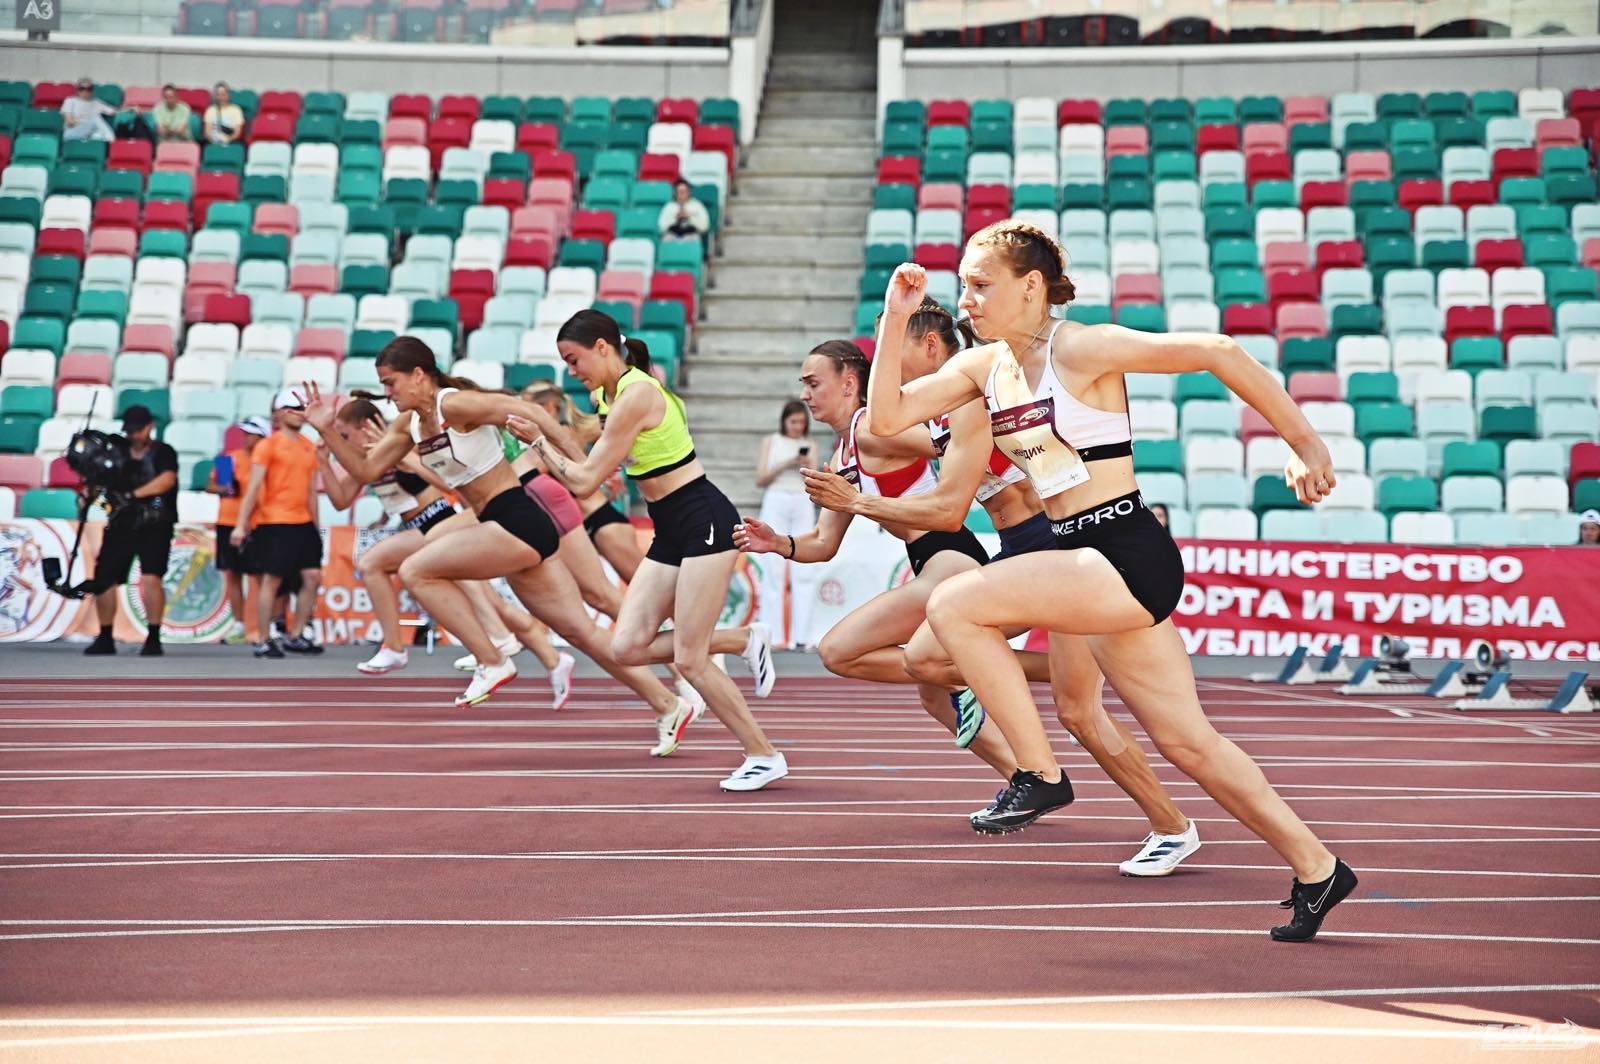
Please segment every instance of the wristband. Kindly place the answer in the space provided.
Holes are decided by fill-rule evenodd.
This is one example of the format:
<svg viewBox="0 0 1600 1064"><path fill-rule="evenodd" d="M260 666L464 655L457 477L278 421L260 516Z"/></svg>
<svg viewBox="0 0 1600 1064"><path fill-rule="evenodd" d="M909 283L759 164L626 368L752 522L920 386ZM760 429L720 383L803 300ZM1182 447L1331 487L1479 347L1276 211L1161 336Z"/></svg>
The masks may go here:
<svg viewBox="0 0 1600 1064"><path fill-rule="evenodd" d="M797 552L797 547L795 539L791 533L788 537L791 547L791 551L788 557L791 561L794 559Z"/></svg>

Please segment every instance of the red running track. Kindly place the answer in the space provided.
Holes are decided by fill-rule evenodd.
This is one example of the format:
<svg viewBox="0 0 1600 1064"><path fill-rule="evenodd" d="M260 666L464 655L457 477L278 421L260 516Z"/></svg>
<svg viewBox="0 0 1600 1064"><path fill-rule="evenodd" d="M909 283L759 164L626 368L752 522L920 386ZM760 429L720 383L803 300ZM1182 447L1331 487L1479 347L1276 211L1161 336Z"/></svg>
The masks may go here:
<svg viewBox="0 0 1600 1064"><path fill-rule="evenodd" d="M1136 808L1052 722L1057 747L1078 789L1078 803L1015 837L981 838L964 821L999 781L928 722L906 691L829 679L785 679L756 712L790 758L794 776L756 795L723 795L714 783L739 760L730 736L707 717L669 760L647 758L654 731L609 682L581 681L569 710L556 714L533 685L461 714L448 708L458 681L388 678L384 681L0 683L0 1061L621 1059L912 1060L1043 1059L1348 1060L1591 1059L1600 1054L1600 718L1530 714L1467 717L1418 698L1383 704L1239 682L1202 682L1211 719L1257 759L1288 800L1363 880L1310 946L1269 942L1290 877L1273 854L1158 758L1156 770L1201 829L1205 847L1170 879L1132 880L1115 873L1148 830Z"/></svg>

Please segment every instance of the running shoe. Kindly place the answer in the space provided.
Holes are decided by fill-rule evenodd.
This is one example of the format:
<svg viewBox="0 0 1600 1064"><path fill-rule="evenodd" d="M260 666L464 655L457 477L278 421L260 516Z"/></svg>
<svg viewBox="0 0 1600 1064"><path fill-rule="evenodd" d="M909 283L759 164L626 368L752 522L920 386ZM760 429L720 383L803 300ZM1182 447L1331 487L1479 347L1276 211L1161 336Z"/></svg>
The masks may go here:
<svg viewBox="0 0 1600 1064"><path fill-rule="evenodd" d="M509 635L505 641L496 641L494 645L506 659L514 658L523 648L520 642L514 635ZM470 653L455 660L453 666L457 671L471 672L475 670L477 666L476 658Z"/></svg>
<svg viewBox="0 0 1600 1064"><path fill-rule="evenodd" d="M159 637L159 635L153 633L148 636L139 653L140 655L145 657L164 656L164 649Z"/></svg>
<svg viewBox="0 0 1600 1064"><path fill-rule="evenodd" d="M91 643L85 647L83 653L87 656L102 656L115 655L117 651L114 639L104 635L98 635Z"/></svg>
<svg viewBox="0 0 1600 1064"><path fill-rule="evenodd" d="M749 634L746 646L741 654L748 666L755 682L755 693L757 697L764 698L770 694L776 679L776 672L772 661L770 633L766 625L752 622L749 626Z"/></svg>
<svg viewBox="0 0 1600 1064"><path fill-rule="evenodd" d="M287 634L287 622L285 617L275 617L270 621L269 634L269 638L279 640L286 638Z"/></svg>
<svg viewBox="0 0 1600 1064"><path fill-rule="evenodd" d="M407 667L409 653L405 650L395 651L385 646L381 646L373 657L357 665L358 671L368 675L378 675Z"/></svg>
<svg viewBox="0 0 1600 1064"><path fill-rule="evenodd" d="M273 638L257 644L253 651L254 658L262 658L281 659L286 656L277 639Z"/></svg>
<svg viewBox="0 0 1600 1064"><path fill-rule="evenodd" d="M664 757L673 753L678 747L684 733L693 719L693 707L680 697L672 710L655 718L659 741L650 751L651 756Z"/></svg>
<svg viewBox="0 0 1600 1064"><path fill-rule="evenodd" d="M1358 884L1358 878L1345 862L1336 859L1335 871L1326 879L1318 883L1304 884L1297 879L1292 882L1290 901L1293 909L1293 916L1288 924L1271 928L1271 937L1274 941L1303 942L1313 940L1329 910L1347 897Z"/></svg>
<svg viewBox="0 0 1600 1064"><path fill-rule="evenodd" d="M781 752L770 756L748 756L737 770L719 784L723 791L745 792L759 790L788 775L788 767L784 756Z"/></svg>
<svg viewBox="0 0 1600 1064"><path fill-rule="evenodd" d="M976 738L986 718L986 712L970 688L963 688L958 691L950 693L949 698L956 713L955 744L959 749L967 749Z"/></svg>
<svg viewBox="0 0 1600 1064"><path fill-rule="evenodd" d="M970 817L986 817L992 815L995 808L1003 798L1007 789L1003 788L997 791L992 801L985 807L970 815Z"/></svg>
<svg viewBox="0 0 1600 1064"><path fill-rule="evenodd" d="M687 680L680 678L675 683L677 695L692 707L692 715L689 722L691 725L701 719L707 708L705 700L699 693Z"/></svg>
<svg viewBox="0 0 1600 1064"><path fill-rule="evenodd" d="M459 709L476 705L487 700L496 690L513 680L517 675L517 669L513 662L508 658L498 666L477 665L474 669L473 678L466 691L455 699L455 704Z"/></svg>
<svg viewBox="0 0 1600 1064"><path fill-rule="evenodd" d="M1201 847L1196 823L1191 819L1185 832L1173 835L1149 834L1139 852L1133 857L1121 863L1119 869L1123 876L1136 877L1159 877L1171 874L1185 858Z"/></svg>
<svg viewBox="0 0 1600 1064"><path fill-rule="evenodd" d="M1072 787L1063 770L1060 781L1054 783L1046 782L1039 773L1019 769L1012 776L1009 784L992 809L974 814L969 818L974 830L985 834L1005 834L1023 829L1045 814L1070 804L1075 798Z"/></svg>
<svg viewBox="0 0 1600 1064"><path fill-rule="evenodd" d="M313 655L318 655L324 653L324 648L304 635L299 635L282 641L282 649L291 653Z"/></svg>
<svg viewBox="0 0 1600 1064"><path fill-rule="evenodd" d="M249 639L245 625L241 621L233 620L222 636L222 642L227 645L241 645Z"/></svg>
<svg viewBox="0 0 1600 1064"><path fill-rule="evenodd" d="M549 672L549 679L553 692L553 710L560 711L569 700L572 690L571 678L575 667L575 657L565 652L559 652L557 665Z"/></svg>

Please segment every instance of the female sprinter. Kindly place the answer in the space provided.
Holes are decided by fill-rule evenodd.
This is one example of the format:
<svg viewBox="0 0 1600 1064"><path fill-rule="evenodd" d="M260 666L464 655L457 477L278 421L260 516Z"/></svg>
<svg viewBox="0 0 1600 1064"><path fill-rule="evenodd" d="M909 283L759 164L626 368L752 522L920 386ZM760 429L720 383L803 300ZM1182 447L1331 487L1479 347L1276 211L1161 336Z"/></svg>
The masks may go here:
<svg viewBox="0 0 1600 1064"><path fill-rule="evenodd" d="M834 473L806 473L807 488L814 501L828 509L896 523L906 527L953 530L961 528L974 497L984 507L999 535L1002 549L996 560L1050 547L1049 519L1025 475L994 447L987 412L974 401L929 427L941 458L938 485L931 492L895 498L859 492ZM1050 682L1059 720L1150 819L1150 832L1139 852L1119 866L1124 876L1166 876L1201 846L1196 825L1179 811L1130 732L1106 712L1101 699L1102 675L1082 637L1051 635L1050 656L1018 653L1029 681ZM906 670L913 679L959 690L951 697L957 746L969 745L1008 780L1018 767L1013 754L995 728L981 730L983 714L925 621L905 645ZM938 303L927 299L909 319L902 359L907 378L924 376L970 345L971 335ZM948 712L934 713L948 728L952 725Z"/></svg>
<svg viewBox="0 0 1600 1064"><path fill-rule="evenodd" d="M309 384L308 415L344 468L360 481L375 481L415 448L421 463L461 497L476 514L477 523L429 540L400 566L400 578L437 623L457 636L477 660L472 681L456 705L476 705L516 676L516 667L486 634L459 582L503 577L528 610L647 700L657 716L678 719L673 746L692 711L644 669L623 668L611 654L610 636L596 627L586 612L569 573L554 557L561 533L553 518L525 492L503 455L496 423L515 413L533 409L510 396L480 391L471 383L441 374L429 347L414 337L402 336L386 346L375 361L379 380L401 413L369 451L331 430L335 419L334 401ZM671 753L658 745L651 753Z"/></svg>
<svg viewBox="0 0 1600 1064"><path fill-rule="evenodd" d="M368 549L359 557L359 573L383 633L383 643L372 658L356 666L364 674L376 675L406 667L408 660L399 621L399 601L392 581L405 559L421 548L428 534L441 534L474 522L470 515L461 515L439 490L441 483L410 454L370 486L390 519L399 518L400 529ZM511 606L483 582L467 581L462 585L484 630L504 653L515 654L519 642L532 650L550 674L555 709L560 710L570 696L570 676L575 663L571 655L557 653L550 644L544 626L525 611ZM387 428L387 421L371 400L357 397L339 407L333 428L346 440L371 449ZM337 508L353 506L364 486L330 458L326 443L317 449L323 489Z"/></svg>
<svg viewBox="0 0 1600 1064"><path fill-rule="evenodd" d="M878 345L879 371L872 376L868 417L873 431L895 432L984 398L997 444L1027 473L1051 518L1055 549L1014 557L952 579L937 589L928 609L933 630L1012 747L1020 767L995 806L971 817L975 830L1011 832L1071 800L1071 789L1054 758L1021 670L1001 633L1019 625L1085 636L1100 667L1165 757L1278 852L1295 871L1292 920L1272 932L1277 941L1313 939L1328 910L1355 888L1356 875L1326 848L1276 793L1253 761L1206 720L1181 639L1169 618L1184 588L1182 562L1176 546L1143 504L1134 479L1123 373L1210 371L1265 417L1295 451L1285 475L1303 502L1319 502L1336 484L1329 451L1276 379L1226 336L1194 334L1148 335L1115 326L1077 326L1051 318L1049 307L1069 302L1073 293L1060 247L1037 228L1010 221L991 225L970 238L961 266L962 306L978 332L997 341L959 354L931 375L901 385L900 353L907 322L925 297L926 274L918 265L903 264L891 280Z"/></svg>
<svg viewBox="0 0 1600 1064"><path fill-rule="evenodd" d="M830 340L815 347L801 365L801 398L814 418L835 430L840 442L827 464L862 497L890 500L926 496L939 486L930 460L937 454L928 427L921 424L891 438L879 438L862 425L869 361L850 340ZM883 530L904 542L913 577L909 582L879 594L832 626L818 646L824 666L837 675L883 683L917 684L906 670L902 646L925 620L927 599L940 580L985 564L987 556L973 534L958 523L948 531L928 531L879 518ZM735 543L743 549L774 554L799 563L818 563L835 557L854 515L848 510L824 510L814 528L799 535L781 533L759 519L747 517L735 532ZM919 697L928 713L957 732L959 745L967 746L978 732L975 714L967 729L957 723L963 709L956 696L935 685L919 684ZM1005 774L1012 763L996 743L985 741L974 748L978 755Z"/></svg>
<svg viewBox="0 0 1600 1064"><path fill-rule="evenodd" d="M590 495L623 463L646 496L656 535L626 592L613 637L618 659L640 665L672 662L742 745L747 758L720 786L731 791L755 791L788 774L786 759L769 743L736 685L709 660L712 653L741 652L753 669L758 697L769 693L774 678L765 628L752 624L747 632L715 629L738 557L731 535L739 517L730 502L709 480L695 453L681 401L640 366L648 363L648 349L638 340L624 341L614 319L588 308L573 315L557 333L557 346L568 369L595 391L598 411L604 420L601 435L588 455L562 453L544 432L558 428L543 408L521 405L534 417L512 416L505 424L517 435L530 441L550 472L580 498ZM674 621L674 631L660 632L668 617Z"/></svg>

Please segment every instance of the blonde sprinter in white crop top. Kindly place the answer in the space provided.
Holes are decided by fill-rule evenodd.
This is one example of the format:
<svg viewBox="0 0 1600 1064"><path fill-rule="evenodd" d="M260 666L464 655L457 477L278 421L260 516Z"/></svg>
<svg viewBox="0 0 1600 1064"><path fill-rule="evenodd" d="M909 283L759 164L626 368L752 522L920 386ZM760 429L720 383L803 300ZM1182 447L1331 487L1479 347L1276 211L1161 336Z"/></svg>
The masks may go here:
<svg viewBox="0 0 1600 1064"><path fill-rule="evenodd" d="M657 715L687 716L692 711L645 668L620 666L612 652L610 633L595 626L572 576L555 555L560 538L554 522L524 491L519 478L504 458L495 427L514 414L534 422L555 439L563 430L543 409L504 394L455 387L458 383L440 372L431 349L413 337L401 336L385 347L375 363L379 380L400 413L371 447L358 446L332 430L336 404L308 383L307 414L342 465L357 479L373 481L416 448L423 463L452 487L480 519L478 523L426 543L400 565L399 576L437 624L458 637L476 660L473 680L457 705L476 705L516 676L516 667L486 633L457 582L503 577L527 610L643 697ZM429 441L439 448L429 457Z"/></svg>
<svg viewBox="0 0 1600 1064"><path fill-rule="evenodd" d="M1327 909L1351 890L1356 879L1284 802L1249 756L1213 728L1200 706L1185 646L1169 617L1156 623L1103 552L1091 547L1034 552L952 577L935 590L928 609L934 631L1007 739L1022 769L993 808L1026 824L1037 811L1058 807L1063 778L1022 672L1001 631L1021 626L1086 637L1101 668L1163 755L1280 854L1296 873L1294 920L1272 932L1276 939L1300 941L1313 937ZM893 434L985 397L985 388L999 360L1010 360L1031 384L1051 372L1079 404L1105 412L1125 409L1124 373L1212 372L1270 423L1294 449L1285 477L1303 502L1321 501L1336 483L1329 451L1277 380L1228 337L1208 334L1147 334L1115 326L1066 325L1051 332L1050 304L1071 300L1064 255L1053 240L1034 227L1009 221L990 226L969 239L961 266L961 307L978 333L995 341L957 355L933 373L902 385L901 350L908 320L926 293L926 273L913 263L900 266L889 284L869 392L869 420L874 433ZM1043 500L1051 520L1069 532L1076 524L1063 520L1137 491L1131 456L1089 462L1088 479Z"/></svg>

